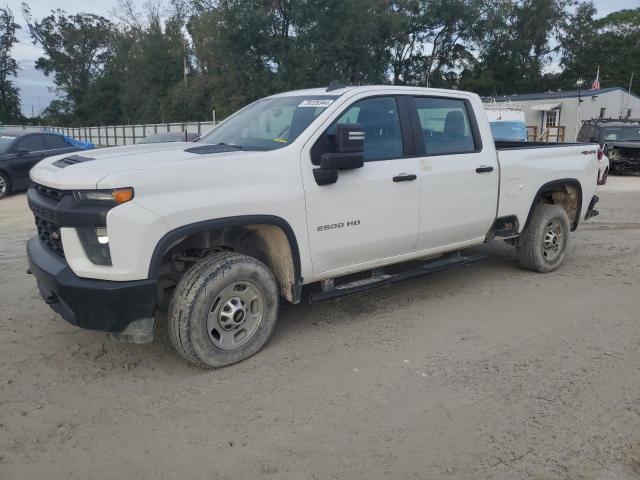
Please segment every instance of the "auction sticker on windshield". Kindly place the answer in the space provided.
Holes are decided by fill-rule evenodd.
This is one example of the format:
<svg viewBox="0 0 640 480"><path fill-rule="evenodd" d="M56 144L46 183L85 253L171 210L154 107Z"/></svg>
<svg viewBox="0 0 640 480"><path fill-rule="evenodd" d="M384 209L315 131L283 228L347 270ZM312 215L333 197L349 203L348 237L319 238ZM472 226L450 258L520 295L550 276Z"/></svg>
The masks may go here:
<svg viewBox="0 0 640 480"><path fill-rule="evenodd" d="M325 108L332 104L334 100L330 99L308 99L301 102L298 106L298 108L304 107L319 108Z"/></svg>

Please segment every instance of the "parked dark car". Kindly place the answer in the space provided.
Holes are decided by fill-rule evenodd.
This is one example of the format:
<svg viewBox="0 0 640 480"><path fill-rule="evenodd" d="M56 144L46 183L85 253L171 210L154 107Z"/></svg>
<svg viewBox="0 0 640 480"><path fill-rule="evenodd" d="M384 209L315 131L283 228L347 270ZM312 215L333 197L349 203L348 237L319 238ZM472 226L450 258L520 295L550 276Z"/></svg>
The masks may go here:
<svg viewBox="0 0 640 480"><path fill-rule="evenodd" d="M64 137L58 134L26 131L0 131L0 199L14 191L29 188L29 170L45 157L82 150L81 148L74 146Z"/></svg>
<svg viewBox="0 0 640 480"><path fill-rule="evenodd" d="M578 142L598 143L609 160L611 173L640 173L640 120L626 119L599 119L585 122L581 128L577 138Z"/></svg>
<svg viewBox="0 0 640 480"><path fill-rule="evenodd" d="M164 132L162 133L154 134L146 137L137 142L137 144L162 143L171 142L191 142L196 140L200 136L196 133L186 132Z"/></svg>

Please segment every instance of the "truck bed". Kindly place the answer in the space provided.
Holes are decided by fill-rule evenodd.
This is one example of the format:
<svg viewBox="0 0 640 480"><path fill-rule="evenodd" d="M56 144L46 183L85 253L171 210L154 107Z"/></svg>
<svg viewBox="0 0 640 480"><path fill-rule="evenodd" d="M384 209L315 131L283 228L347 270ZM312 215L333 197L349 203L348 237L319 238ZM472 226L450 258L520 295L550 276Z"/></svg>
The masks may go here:
<svg viewBox="0 0 640 480"><path fill-rule="evenodd" d="M496 153L500 170L498 217L516 216L519 223L519 231L524 228L531 207L538 192L541 188L556 182L569 182L579 185L581 193L580 219L584 218L590 200L595 193L598 173L597 156L598 145L582 143L555 143L496 141Z"/></svg>

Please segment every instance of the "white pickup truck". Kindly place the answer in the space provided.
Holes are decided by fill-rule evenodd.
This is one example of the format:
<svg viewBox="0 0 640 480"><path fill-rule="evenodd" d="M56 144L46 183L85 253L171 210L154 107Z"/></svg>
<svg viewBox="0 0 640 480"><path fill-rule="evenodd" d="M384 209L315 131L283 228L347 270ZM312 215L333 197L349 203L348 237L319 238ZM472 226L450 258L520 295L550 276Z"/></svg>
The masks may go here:
<svg viewBox="0 0 640 480"><path fill-rule="evenodd" d="M118 333L121 338L140 343L152 340L157 307L167 309L171 342L182 356L202 368L213 368L235 363L261 350L276 325L280 298L295 304L304 299L321 300L422 274L464 265L477 259L460 251L500 238L515 246L520 266L536 272L551 272L563 262L571 233L582 219L595 215L598 145L494 142L480 97L461 91L385 86L332 87L283 93L256 101L227 119L197 142L125 146L47 158L32 169L28 202L35 216L38 233L27 244L30 267L45 301L70 323L85 328Z"/></svg>

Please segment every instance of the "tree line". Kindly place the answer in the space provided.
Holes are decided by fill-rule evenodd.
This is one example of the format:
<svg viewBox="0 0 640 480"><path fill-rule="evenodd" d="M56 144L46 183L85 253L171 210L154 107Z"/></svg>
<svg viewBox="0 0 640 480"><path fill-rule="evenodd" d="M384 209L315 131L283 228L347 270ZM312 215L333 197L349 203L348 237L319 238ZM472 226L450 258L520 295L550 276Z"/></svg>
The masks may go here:
<svg viewBox="0 0 640 480"><path fill-rule="evenodd" d="M27 4L23 4L24 26L34 43L44 51L34 66L52 79L57 96L37 120L51 124L86 125L209 120L214 109L220 119L257 98L279 91L327 85L333 79L349 84L393 84L465 89L487 96L572 88L580 77L590 84L599 65L603 86L627 86L632 72L640 72L640 9L618 11L598 20L595 6L590 1L556 0L171 0L167 3L146 3L141 11L133 0L122 0L109 18L89 13L72 14L56 9L44 18L34 18ZM0 8L0 122L22 121L15 77L20 74L11 53L19 26L9 8Z"/></svg>

